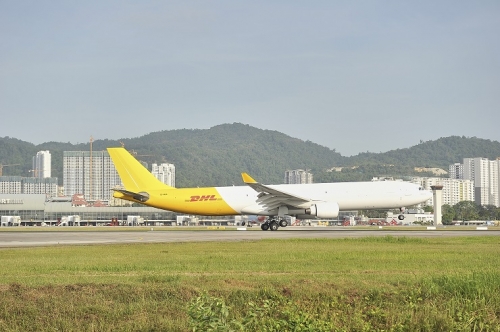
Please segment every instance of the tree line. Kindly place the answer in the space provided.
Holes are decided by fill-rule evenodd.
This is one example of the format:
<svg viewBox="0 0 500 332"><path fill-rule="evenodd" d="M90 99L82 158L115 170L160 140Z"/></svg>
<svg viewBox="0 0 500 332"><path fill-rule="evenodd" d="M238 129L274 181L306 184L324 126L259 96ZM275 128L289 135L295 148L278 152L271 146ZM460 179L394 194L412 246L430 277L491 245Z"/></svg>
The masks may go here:
<svg viewBox="0 0 500 332"><path fill-rule="evenodd" d="M166 162L173 163L176 168L176 183L178 187L242 185L241 172L248 172L258 181L268 184L283 184L285 171L291 169L308 169L314 176L314 182L336 182L369 181L374 177L386 177L403 178L410 176L435 176L430 173L419 173L414 171L414 166L447 168L451 164L462 161L464 157L482 157L493 159L500 156L500 142L483 139L453 136L439 139L435 141L421 142L415 146L405 149L399 149L381 153L366 152L350 157L345 157L332 149L310 142L291 137L277 131L264 130L240 123L217 125L209 129L184 129L155 132L139 137L114 140L96 139L93 144L93 151L104 150L108 147L124 146L141 160L149 164ZM13 138L5 137L0 139L0 164L20 164L20 166L4 168L4 175L31 176L32 159L38 151L49 150L52 156L52 176L58 178L61 186L63 178L63 151L89 151L90 147L89 142L77 144L52 142L36 145ZM326 171L336 166L347 166L339 172Z"/></svg>
<svg viewBox="0 0 500 332"><path fill-rule="evenodd" d="M462 221L485 220L485 221L500 220L500 208L493 205L479 205L474 202L470 201L463 201L451 206L446 204L442 206L442 220L443 224L448 225L452 224L454 220L455 221Z"/></svg>

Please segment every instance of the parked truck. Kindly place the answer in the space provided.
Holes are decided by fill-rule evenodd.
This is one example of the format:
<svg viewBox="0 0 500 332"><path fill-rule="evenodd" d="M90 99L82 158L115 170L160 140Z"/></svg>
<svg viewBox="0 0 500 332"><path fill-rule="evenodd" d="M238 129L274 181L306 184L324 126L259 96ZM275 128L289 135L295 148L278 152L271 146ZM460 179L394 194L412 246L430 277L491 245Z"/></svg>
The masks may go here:
<svg viewBox="0 0 500 332"><path fill-rule="evenodd" d="M127 217L127 225L130 226L139 226L144 225L144 218L140 216L134 216L130 215L128 216Z"/></svg>
<svg viewBox="0 0 500 332"><path fill-rule="evenodd" d="M18 226L22 225L21 224L21 220L20 216L1 216L1 227Z"/></svg>
<svg viewBox="0 0 500 332"><path fill-rule="evenodd" d="M73 216L66 216L62 217L60 223L59 222L58 226L80 226L80 222L81 220L80 216L76 215L71 215Z"/></svg>

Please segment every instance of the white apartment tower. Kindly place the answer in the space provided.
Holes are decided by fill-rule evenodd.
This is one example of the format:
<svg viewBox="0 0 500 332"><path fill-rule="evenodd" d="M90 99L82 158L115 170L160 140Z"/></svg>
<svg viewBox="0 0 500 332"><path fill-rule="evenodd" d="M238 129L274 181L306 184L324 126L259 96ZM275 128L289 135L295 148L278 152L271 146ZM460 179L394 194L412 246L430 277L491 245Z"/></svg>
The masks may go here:
<svg viewBox="0 0 500 332"><path fill-rule="evenodd" d="M160 165L153 163L152 166L152 174L159 180L169 186L174 187L175 187L175 168L174 164L164 163L160 164Z"/></svg>
<svg viewBox="0 0 500 332"><path fill-rule="evenodd" d="M486 158L464 158L462 165L458 164L450 165L450 178L459 178L470 180L474 183L475 193L475 203L482 205L493 205L499 208L500 204L500 195L499 191L500 187L500 158L493 160L489 160ZM460 178L459 172L460 165L462 169L462 173ZM453 171L457 171L454 174Z"/></svg>
<svg viewBox="0 0 500 332"><path fill-rule="evenodd" d="M454 179L463 179L463 173L464 165L459 163L456 163L449 166L449 178Z"/></svg>
<svg viewBox="0 0 500 332"><path fill-rule="evenodd" d="M443 185L442 194L443 199L442 204L454 205L462 201L474 201L474 185L473 181L469 180L459 179L441 178L435 177L414 177L411 182L418 184L427 190L432 190L430 186ZM431 199L425 202L424 205L433 206L433 197Z"/></svg>
<svg viewBox="0 0 500 332"><path fill-rule="evenodd" d="M475 203L482 205L487 205L491 204L490 201L490 169L489 171L490 161L486 158L464 158L464 162L463 165L464 173L463 177L474 182L475 192Z"/></svg>
<svg viewBox="0 0 500 332"><path fill-rule="evenodd" d="M65 151L63 154L63 183L65 190L65 195L70 196L77 194L83 194L86 200L91 201L101 200L108 201L112 199L112 193L111 189L115 187L121 187L122 184L114 165L107 151L93 151L92 154L88 151Z"/></svg>
<svg viewBox="0 0 500 332"><path fill-rule="evenodd" d="M51 176L51 155L49 151L39 151L33 158L32 169L32 173L33 177L41 179L46 178L50 178Z"/></svg>
<svg viewBox="0 0 500 332"><path fill-rule="evenodd" d="M495 159L497 160L489 161L490 195L489 200L491 205L495 205L496 207L500 207L500 195L499 191L500 187L500 158Z"/></svg>
<svg viewBox="0 0 500 332"><path fill-rule="evenodd" d="M285 171L284 183L287 184L304 184L313 183L313 174L312 174L307 170L298 169L296 170L289 170Z"/></svg>

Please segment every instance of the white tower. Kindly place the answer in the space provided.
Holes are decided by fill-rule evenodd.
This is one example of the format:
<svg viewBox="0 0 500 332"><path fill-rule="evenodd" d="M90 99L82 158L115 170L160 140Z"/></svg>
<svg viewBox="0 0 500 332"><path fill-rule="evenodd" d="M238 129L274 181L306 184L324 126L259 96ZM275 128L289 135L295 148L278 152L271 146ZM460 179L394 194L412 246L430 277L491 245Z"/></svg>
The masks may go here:
<svg viewBox="0 0 500 332"><path fill-rule="evenodd" d="M443 186L441 185L433 185L435 186L431 186L432 192L433 190L434 208L434 226L442 225L442 192Z"/></svg>
<svg viewBox="0 0 500 332"><path fill-rule="evenodd" d="M33 177L42 179L43 178L50 178L51 176L51 155L49 151L39 151L35 157L33 157L33 168L32 166Z"/></svg>

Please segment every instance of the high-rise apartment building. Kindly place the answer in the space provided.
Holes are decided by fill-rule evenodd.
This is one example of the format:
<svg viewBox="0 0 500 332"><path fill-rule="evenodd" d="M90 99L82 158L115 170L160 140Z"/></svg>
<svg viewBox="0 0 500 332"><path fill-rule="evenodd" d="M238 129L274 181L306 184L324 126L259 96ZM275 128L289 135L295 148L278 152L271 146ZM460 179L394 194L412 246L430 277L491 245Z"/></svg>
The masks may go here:
<svg viewBox="0 0 500 332"><path fill-rule="evenodd" d="M298 169L296 170L289 170L285 171L284 183L287 184L304 184L313 183L313 174L308 171L310 170L306 170Z"/></svg>
<svg viewBox="0 0 500 332"><path fill-rule="evenodd" d="M487 158L464 158L464 179L472 180L474 182L475 192L475 203L483 205L490 205L490 176L489 167L490 163Z"/></svg>
<svg viewBox="0 0 500 332"><path fill-rule="evenodd" d="M22 185L22 194L45 194L49 197L57 197L58 191L58 183L57 178L23 178Z"/></svg>
<svg viewBox="0 0 500 332"><path fill-rule="evenodd" d="M49 151L39 151L33 158L32 169L33 177L41 179L46 178L50 178L51 176L51 155Z"/></svg>
<svg viewBox="0 0 500 332"><path fill-rule="evenodd" d="M431 186L443 185L442 194L443 199L442 204L454 205L462 201L474 201L474 185L473 181L469 180L459 179L441 178L437 177L414 177L411 182L418 184L426 190L432 190ZM433 206L433 198L425 202L424 205Z"/></svg>
<svg viewBox="0 0 500 332"><path fill-rule="evenodd" d="M18 176L1 176L0 179L0 194L21 194L22 192L22 177Z"/></svg>
<svg viewBox="0 0 500 332"><path fill-rule="evenodd" d="M496 158L498 159L489 162L489 170L490 194L489 201L491 205L495 205L496 207L500 207L500 195L499 191L500 185L500 159Z"/></svg>
<svg viewBox="0 0 500 332"><path fill-rule="evenodd" d="M172 187L175 187L175 167L173 164L165 163L160 164L160 165L153 163L152 166L152 174L159 180L163 183Z"/></svg>
<svg viewBox="0 0 500 332"><path fill-rule="evenodd" d="M450 165L450 178L460 178L470 180L474 183L474 194L476 203L482 205L494 205L498 207L500 206L500 195L499 191L500 187L500 159L498 158L492 161L485 158L464 158L463 164L458 164ZM460 177L460 169L463 169ZM456 170L455 174L451 169Z"/></svg>
<svg viewBox="0 0 500 332"><path fill-rule="evenodd" d="M449 166L449 178L454 179L463 179L463 164L459 163L456 163Z"/></svg>
<svg viewBox="0 0 500 332"><path fill-rule="evenodd" d="M86 201L92 201L101 200L108 201L112 199L112 188L122 186L122 184L114 165L107 151L93 151L92 154L88 151L65 151L63 154L63 183L66 196L71 196L75 194L83 194Z"/></svg>
<svg viewBox="0 0 500 332"><path fill-rule="evenodd" d="M44 194L50 197L58 197L58 191L57 178L38 178L14 176L2 176L0 179L0 194Z"/></svg>

